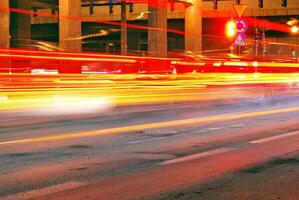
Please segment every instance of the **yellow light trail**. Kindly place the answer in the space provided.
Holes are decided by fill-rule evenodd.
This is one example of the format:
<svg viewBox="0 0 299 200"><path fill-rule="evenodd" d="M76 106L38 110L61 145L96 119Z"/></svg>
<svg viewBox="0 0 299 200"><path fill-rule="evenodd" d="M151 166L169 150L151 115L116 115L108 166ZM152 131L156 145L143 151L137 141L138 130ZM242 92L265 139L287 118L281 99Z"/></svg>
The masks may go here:
<svg viewBox="0 0 299 200"><path fill-rule="evenodd" d="M287 89L289 83L294 84L299 84L299 74L263 74L257 73L251 74L212 73L208 74L168 75L158 76L148 75L97 75L93 76L77 75L72 76L68 75L41 76L29 75L15 75L12 80L18 85L12 85L9 78L0 77L0 96L4 97L0 101L0 109L1 111L47 107L53 100L53 95L62 95L69 99L72 98L90 98L94 97L105 98L110 98L117 105L131 105L145 103L158 103L203 100L213 100L228 99L234 97L242 97L263 95L264 90L268 90L267 85L259 87L260 91L254 90L245 87L241 89L232 91L223 91L228 86L251 84L254 88L256 84L284 84L283 88ZM139 78L149 78L149 77L158 79L148 80L139 80ZM214 89L209 86L222 86L222 89ZM298 93L298 91L294 90L293 91Z"/></svg>
<svg viewBox="0 0 299 200"><path fill-rule="evenodd" d="M279 114L291 112L295 112L299 111L299 107L293 107L291 108L276 109L268 110L264 110L252 112L238 113L232 113L213 116L204 117L187 119L179 120L169 121L154 123L143 124L128 126L113 128L109 128L100 130L92 131L85 132L71 133L60 135L54 135L50 136L33 138L14 140L0 142L0 146L17 144L30 143L44 142L61 140L72 139L87 137L106 135L116 134L129 132L133 132L151 129L155 129L172 127L185 126L196 124L232 120L248 118L253 117L257 117L267 115Z"/></svg>

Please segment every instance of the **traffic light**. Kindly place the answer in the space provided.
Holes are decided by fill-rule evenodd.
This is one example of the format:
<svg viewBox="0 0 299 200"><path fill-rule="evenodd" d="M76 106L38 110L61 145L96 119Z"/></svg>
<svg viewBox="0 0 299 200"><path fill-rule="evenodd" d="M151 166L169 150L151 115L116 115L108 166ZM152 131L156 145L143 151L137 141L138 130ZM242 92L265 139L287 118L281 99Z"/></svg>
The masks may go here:
<svg viewBox="0 0 299 200"><path fill-rule="evenodd" d="M215 10L218 9L218 0L213 0L213 7Z"/></svg>
<svg viewBox="0 0 299 200"><path fill-rule="evenodd" d="M291 31L291 33L296 34L299 32L299 28L296 26L292 26Z"/></svg>
<svg viewBox="0 0 299 200"><path fill-rule="evenodd" d="M265 43L263 45L263 55L267 55L268 53L268 45L269 44Z"/></svg>
<svg viewBox="0 0 299 200"><path fill-rule="evenodd" d="M129 11L130 13L134 12L134 6L132 2L129 4Z"/></svg>
<svg viewBox="0 0 299 200"><path fill-rule="evenodd" d="M259 0L258 4L259 8L263 8L263 0Z"/></svg>
<svg viewBox="0 0 299 200"><path fill-rule="evenodd" d="M109 0L109 13L112 14L113 12L113 4L112 0Z"/></svg>
<svg viewBox="0 0 299 200"><path fill-rule="evenodd" d="M90 0L90 15L93 15L94 13L94 4L93 0Z"/></svg>
<svg viewBox="0 0 299 200"><path fill-rule="evenodd" d="M282 2L281 6L283 7L287 7L287 0L282 0Z"/></svg>
<svg viewBox="0 0 299 200"><path fill-rule="evenodd" d="M226 24L226 26L225 29L226 27L225 33L228 38L233 38L236 34L236 24L234 20L230 20L232 21L228 21Z"/></svg>

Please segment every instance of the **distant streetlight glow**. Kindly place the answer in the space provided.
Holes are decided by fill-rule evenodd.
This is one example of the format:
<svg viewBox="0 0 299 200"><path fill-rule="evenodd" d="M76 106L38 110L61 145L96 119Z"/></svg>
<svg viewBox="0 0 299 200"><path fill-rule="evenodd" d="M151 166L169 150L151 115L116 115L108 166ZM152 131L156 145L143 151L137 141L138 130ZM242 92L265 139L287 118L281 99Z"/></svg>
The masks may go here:
<svg viewBox="0 0 299 200"><path fill-rule="evenodd" d="M231 20L232 21L228 21L226 24L226 36L230 38L234 37L236 34L236 25L235 21Z"/></svg>
<svg viewBox="0 0 299 200"><path fill-rule="evenodd" d="M299 32L299 28L297 26L293 26L291 29L291 33L295 34Z"/></svg>

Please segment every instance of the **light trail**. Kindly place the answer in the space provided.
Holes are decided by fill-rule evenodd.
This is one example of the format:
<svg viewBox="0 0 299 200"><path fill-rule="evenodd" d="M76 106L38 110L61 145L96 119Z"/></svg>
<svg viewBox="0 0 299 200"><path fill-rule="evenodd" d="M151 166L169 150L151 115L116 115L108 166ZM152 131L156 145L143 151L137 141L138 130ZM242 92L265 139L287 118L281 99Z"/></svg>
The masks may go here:
<svg viewBox="0 0 299 200"><path fill-rule="evenodd" d="M238 113L232 113L220 115L197 118L178 120L153 123L135 125L122 127L102 129L102 130L84 132L64 134L62 135L57 135L42 137L23 139L7 141L0 142L0 146L10 145L17 144L32 143L45 142L61 140L81 138L87 137L107 135L117 134L129 132L134 132L152 129L167 128L172 127L185 126L202 123L225 121L241 119L254 117L258 117L267 115L280 114L299 111L299 107L294 107L290 108L276 109L268 110L264 110L252 112Z"/></svg>
<svg viewBox="0 0 299 200"><path fill-rule="evenodd" d="M168 103L197 101L216 100L221 100L255 98L260 96L267 97L272 97L287 94L293 95L299 93L299 74L261 74L257 73L249 74L213 73L209 74L168 75L160 75L154 76L158 80L137 80L140 78L145 78L154 77L151 75L135 75L131 74L127 76L119 75L98 75L88 76L82 75L78 76L62 75L45 76L27 75L22 75L10 76L0 75L0 85L1 91L0 96L2 96L0 107L0 111L15 111L35 109L44 109L53 107L55 103L55 95L63 96L63 102L71 104L77 99L86 102L90 98L108 99L114 106L131 105ZM16 84L12 84L10 80L11 76ZM235 85L237 89L231 90Z"/></svg>
<svg viewBox="0 0 299 200"><path fill-rule="evenodd" d="M135 63L138 61L130 59L112 58L94 58L86 57L82 58L74 57L63 57L45 56L28 55L10 54L0 54L0 57L9 58L16 59L14 58L21 59L19 58L28 59L39 59L44 60L67 61L86 61L105 62L118 62L131 63Z"/></svg>
<svg viewBox="0 0 299 200"><path fill-rule="evenodd" d="M13 49L15 48L6 49L0 48L0 52L4 52L6 55L8 51L9 53L13 55L16 54L32 54L34 55L39 54L43 55L60 56L70 56L77 57L79 56L83 58L87 57L98 58L98 57L102 58L102 57L106 58L110 58L133 59L137 59L144 58L139 56L125 55L120 55L101 53L86 53L80 52L82 53L72 52L65 52L45 51L32 50L20 49ZM181 60L183 59L177 58L173 58L155 57L148 56L144 57L147 59L160 60Z"/></svg>

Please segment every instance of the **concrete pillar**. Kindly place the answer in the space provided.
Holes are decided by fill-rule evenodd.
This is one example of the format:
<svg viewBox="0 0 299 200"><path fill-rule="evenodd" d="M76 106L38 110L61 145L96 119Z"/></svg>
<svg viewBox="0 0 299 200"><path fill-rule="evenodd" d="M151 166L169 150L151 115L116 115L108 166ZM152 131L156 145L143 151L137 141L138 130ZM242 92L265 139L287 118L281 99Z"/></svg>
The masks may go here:
<svg viewBox="0 0 299 200"><path fill-rule="evenodd" d="M202 51L202 0L194 0L192 1L193 5L186 8L185 15L185 33L186 31L185 40L185 50L188 51L198 52Z"/></svg>
<svg viewBox="0 0 299 200"><path fill-rule="evenodd" d="M81 16L81 0L59 0L59 16L60 14L59 23L59 34L60 48L67 51L76 52L80 52L82 48L81 35L82 37L82 26L80 18ZM66 74L81 73L81 63L73 61L61 61L59 65L59 73Z"/></svg>
<svg viewBox="0 0 299 200"><path fill-rule="evenodd" d="M81 0L59 0L59 15L63 17L59 17L59 29L60 47L65 50L70 51L74 51L78 52L81 51L82 46L81 39L80 40L82 30L81 21L80 19L81 15ZM76 18L78 19L71 19L72 17Z"/></svg>
<svg viewBox="0 0 299 200"><path fill-rule="evenodd" d="M0 10L0 28L1 32L0 37L0 48L9 48L10 39L9 28L10 20L10 16L9 11ZM10 70L10 64L9 60L6 60L0 59L0 73L8 73ZM9 8L9 0L1 0L0 3L0 7L5 8Z"/></svg>
<svg viewBox="0 0 299 200"><path fill-rule="evenodd" d="M156 56L166 56L167 54L167 10L166 8L167 0L155 0L155 5L151 6L149 6L149 13L148 26L154 28L158 28L158 30L149 30L148 33L148 47L149 55Z"/></svg>
<svg viewBox="0 0 299 200"><path fill-rule="evenodd" d="M0 28L1 32L0 37L0 48L9 48L10 38L9 30L10 20L10 16L9 11L0 10ZM1 0L0 3L0 7L3 8L9 8L9 0Z"/></svg>
<svg viewBox="0 0 299 200"><path fill-rule="evenodd" d="M127 8L126 2L127 1L123 0L121 2L121 24L122 22L121 31L121 54L126 55L127 53L127 26L124 25L127 23L127 11L126 7Z"/></svg>
<svg viewBox="0 0 299 200"><path fill-rule="evenodd" d="M24 44L21 40L31 39L31 15L29 14L16 13L12 12L11 15L11 33L12 39L16 40L14 42L14 44L20 43L19 44L21 48ZM9 0L11 1L10 5L11 7L20 9L29 10L31 9L31 4L26 1L14 0Z"/></svg>

